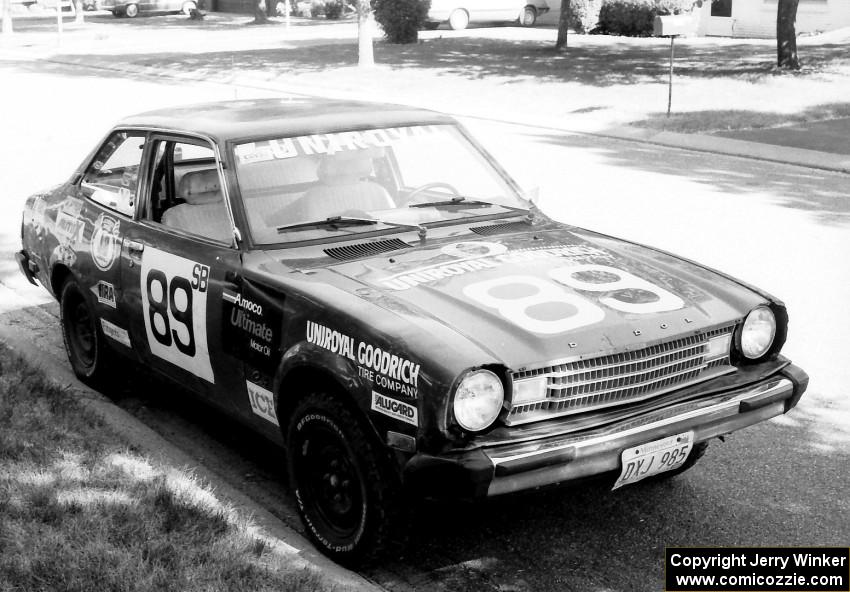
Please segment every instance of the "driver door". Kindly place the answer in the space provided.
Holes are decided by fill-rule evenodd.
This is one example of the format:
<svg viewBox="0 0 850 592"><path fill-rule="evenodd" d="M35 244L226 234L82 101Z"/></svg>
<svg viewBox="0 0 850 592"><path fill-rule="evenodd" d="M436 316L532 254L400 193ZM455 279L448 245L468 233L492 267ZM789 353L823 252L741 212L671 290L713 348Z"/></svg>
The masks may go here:
<svg viewBox="0 0 850 592"><path fill-rule="evenodd" d="M168 376L222 408L233 411L233 402L228 394L245 390L244 371L240 361L225 351L222 341L223 294L240 275L241 257L233 239L232 222L224 197L222 172L211 146L203 140L154 134L150 139L146 181L137 218L127 225L124 237L121 277L125 295L123 306L134 346L144 364Z"/></svg>

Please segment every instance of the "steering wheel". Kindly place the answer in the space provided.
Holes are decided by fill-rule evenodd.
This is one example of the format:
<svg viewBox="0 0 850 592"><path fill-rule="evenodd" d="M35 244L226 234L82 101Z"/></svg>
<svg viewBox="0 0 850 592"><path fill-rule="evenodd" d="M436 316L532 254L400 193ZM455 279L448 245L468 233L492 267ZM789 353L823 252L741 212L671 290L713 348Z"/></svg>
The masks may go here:
<svg viewBox="0 0 850 592"><path fill-rule="evenodd" d="M425 191L432 189L440 188L449 190L454 196L459 197L461 193L452 185L445 182L429 182L414 188L407 196L406 200L409 204L413 199L413 197Z"/></svg>

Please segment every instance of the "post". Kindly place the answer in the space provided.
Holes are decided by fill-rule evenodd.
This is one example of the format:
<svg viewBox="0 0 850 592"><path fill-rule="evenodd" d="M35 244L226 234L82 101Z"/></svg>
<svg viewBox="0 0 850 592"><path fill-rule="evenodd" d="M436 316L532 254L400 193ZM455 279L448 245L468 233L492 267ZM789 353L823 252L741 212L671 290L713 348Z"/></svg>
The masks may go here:
<svg viewBox="0 0 850 592"><path fill-rule="evenodd" d="M673 73L674 67L674 44L675 36L671 36L670 53L669 75L668 90L668 96L667 117L669 118L671 114L672 94Z"/></svg>
<svg viewBox="0 0 850 592"><path fill-rule="evenodd" d="M290 0L284 0L285 8L285 30L289 30L291 22L291 15Z"/></svg>
<svg viewBox="0 0 850 592"><path fill-rule="evenodd" d="M61 45L62 43L63 23L62 18L62 0L56 0L57 20L57 44Z"/></svg>

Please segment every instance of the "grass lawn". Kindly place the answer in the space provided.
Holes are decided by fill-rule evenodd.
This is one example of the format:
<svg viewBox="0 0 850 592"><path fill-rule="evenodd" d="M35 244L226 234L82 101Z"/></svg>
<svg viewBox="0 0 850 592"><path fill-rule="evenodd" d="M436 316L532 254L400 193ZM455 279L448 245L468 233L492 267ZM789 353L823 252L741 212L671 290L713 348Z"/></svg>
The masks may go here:
<svg viewBox="0 0 850 592"><path fill-rule="evenodd" d="M252 525L233 508L221 503L210 489L187 472L155 463L133 451L126 442L77 400L82 394L57 387L0 341L0 591L173 591L288 590L296 592L331 589L317 573L288 567L285 558L278 556Z"/></svg>
<svg viewBox="0 0 850 592"><path fill-rule="evenodd" d="M38 56L102 67L104 76L138 77L132 68L145 67L150 74L166 73L223 82L254 80L281 91L412 104L456 114L495 118L582 131L600 131L629 124L681 132L703 132L766 127L846 116L850 110L850 28L797 39L803 70L791 74L775 70L776 41L771 39L683 38L676 41L672 118L666 118L670 42L666 39L571 34L566 51L554 51L555 28L488 27L420 32L420 43L397 46L378 39L375 44L376 67L365 71L357 67L356 25L346 21L332 26L323 21L298 20L293 26L252 27L246 15L211 14L201 22L177 16L136 19L90 18L84 28L70 34L62 48L56 48L51 32L20 33L21 43L43 46ZM14 58L15 67L41 72L50 67L64 75L90 76L91 71L70 72L61 66Z"/></svg>

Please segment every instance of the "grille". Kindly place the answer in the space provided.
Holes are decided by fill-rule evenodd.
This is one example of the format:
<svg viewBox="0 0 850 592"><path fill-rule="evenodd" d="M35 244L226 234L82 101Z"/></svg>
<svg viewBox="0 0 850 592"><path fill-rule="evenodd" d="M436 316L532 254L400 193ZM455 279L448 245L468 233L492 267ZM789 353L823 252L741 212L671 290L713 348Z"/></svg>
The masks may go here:
<svg viewBox="0 0 850 592"><path fill-rule="evenodd" d="M700 334L674 340L638 350L513 373L513 380L543 376L547 379L546 400L513 406L506 419L509 426L549 418L554 416L585 412L605 407L648 399L666 392L725 373L729 370L729 356L705 362L709 338L732 333L734 326L728 326Z"/></svg>
<svg viewBox="0 0 850 592"><path fill-rule="evenodd" d="M339 260L350 260L370 256L401 249L408 248L410 245L399 239L393 239L362 243L353 244L325 249L324 252L328 255Z"/></svg>
<svg viewBox="0 0 850 592"><path fill-rule="evenodd" d="M532 226L526 222L511 222L485 226L471 227L470 230L480 235L487 236L505 233L525 232L531 230Z"/></svg>

